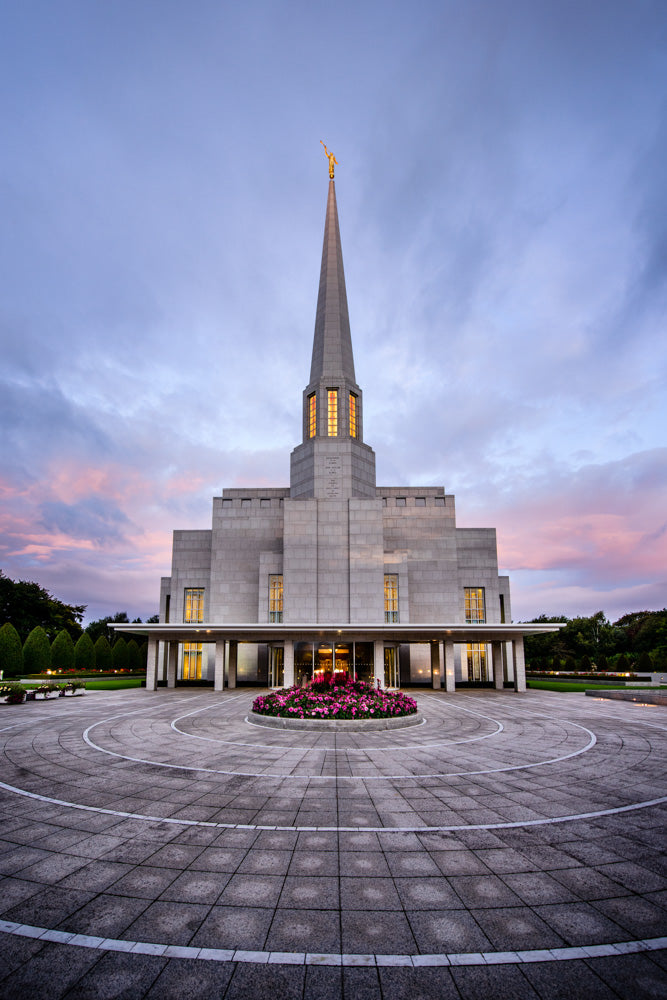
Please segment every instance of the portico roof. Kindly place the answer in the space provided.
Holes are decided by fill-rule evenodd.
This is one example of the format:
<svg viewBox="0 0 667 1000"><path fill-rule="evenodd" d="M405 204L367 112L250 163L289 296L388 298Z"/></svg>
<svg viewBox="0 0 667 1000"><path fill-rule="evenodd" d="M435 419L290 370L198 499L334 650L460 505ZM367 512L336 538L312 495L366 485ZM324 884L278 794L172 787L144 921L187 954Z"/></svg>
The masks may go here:
<svg viewBox="0 0 667 1000"><path fill-rule="evenodd" d="M234 623L230 624L210 623L134 624L113 623L109 626L117 631L136 634L162 641L197 642L214 642L218 640L233 640L251 642L314 641L335 639L339 641L364 641L381 640L400 643L438 641L448 640L457 643L483 643L513 641L528 635L536 635L558 631L565 624L549 623L474 624L469 623L363 624Z"/></svg>

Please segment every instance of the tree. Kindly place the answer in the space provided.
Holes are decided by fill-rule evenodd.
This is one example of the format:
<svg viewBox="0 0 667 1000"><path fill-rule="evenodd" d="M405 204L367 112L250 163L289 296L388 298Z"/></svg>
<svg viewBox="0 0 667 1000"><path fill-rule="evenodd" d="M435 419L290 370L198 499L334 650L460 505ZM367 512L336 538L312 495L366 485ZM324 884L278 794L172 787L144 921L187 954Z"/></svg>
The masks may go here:
<svg viewBox="0 0 667 1000"><path fill-rule="evenodd" d="M130 670L137 672L141 670L143 665L139 645L135 639L131 639L127 644L127 654L128 666Z"/></svg>
<svg viewBox="0 0 667 1000"><path fill-rule="evenodd" d="M101 635L110 640L110 644L114 643L116 636L115 630L109 630L108 625L114 623L129 623L130 619L125 611L93 621L88 624L85 630L90 636L94 644Z"/></svg>
<svg viewBox="0 0 667 1000"><path fill-rule="evenodd" d="M6 622L0 629L0 668L5 678L21 677L23 672L23 652L20 637L13 625Z"/></svg>
<svg viewBox="0 0 667 1000"><path fill-rule="evenodd" d="M576 662L572 656L568 656L565 661L564 669L567 673L571 673L576 672Z"/></svg>
<svg viewBox="0 0 667 1000"><path fill-rule="evenodd" d="M580 672L591 672L592 666L590 657L586 654L583 655L580 661L579 668Z"/></svg>
<svg viewBox="0 0 667 1000"><path fill-rule="evenodd" d="M597 665L598 671L607 671L609 668L607 657L603 654L598 657L596 665Z"/></svg>
<svg viewBox="0 0 667 1000"><path fill-rule="evenodd" d="M630 672L630 665L625 655L621 653L616 662L615 667L616 672L622 673L623 672Z"/></svg>
<svg viewBox="0 0 667 1000"><path fill-rule="evenodd" d="M36 626L29 634L25 641L23 648L24 669L27 674L44 674L50 667L51 660L49 640L45 631L41 626Z"/></svg>
<svg viewBox="0 0 667 1000"><path fill-rule="evenodd" d="M95 668L96 661L95 646L89 634L84 631L77 641L74 648L75 660L75 668L78 673L88 673Z"/></svg>
<svg viewBox="0 0 667 1000"><path fill-rule="evenodd" d="M644 651L639 656L636 669L639 673L651 673L654 669L653 662L648 652Z"/></svg>
<svg viewBox="0 0 667 1000"><path fill-rule="evenodd" d="M50 640L64 627L74 639L82 633L80 622L86 609L85 605L69 605L59 601L36 583L25 581L13 581L4 575L0 569L0 621L13 623L23 642L35 627L41 626Z"/></svg>
<svg viewBox="0 0 667 1000"><path fill-rule="evenodd" d="M127 670L129 665L129 660L127 644L124 638L121 636L117 638L112 647L112 662L114 670Z"/></svg>
<svg viewBox="0 0 667 1000"><path fill-rule="evenodd" d="M105 636L101 635L94 644L95 656L95 665L97 670L106 672L110 672L112 668L112 656L110 644Z"/></svg>
<svg viewBox="0 0 667 1000"><path fill-rule="evenodd" d="M615 623L622 633L624 641L620 651L628 653L655 652L667 653L667 608L659 611L645 611L635 612L624 616Z"/></svg>
<svg viewBox="0 0 667 1000"><path fill-rule="evenodd" d="M51 646L51 668L57 670L63 670L70 671L74 669L75 661L73 637L64 629L58 633Z"/></svg>

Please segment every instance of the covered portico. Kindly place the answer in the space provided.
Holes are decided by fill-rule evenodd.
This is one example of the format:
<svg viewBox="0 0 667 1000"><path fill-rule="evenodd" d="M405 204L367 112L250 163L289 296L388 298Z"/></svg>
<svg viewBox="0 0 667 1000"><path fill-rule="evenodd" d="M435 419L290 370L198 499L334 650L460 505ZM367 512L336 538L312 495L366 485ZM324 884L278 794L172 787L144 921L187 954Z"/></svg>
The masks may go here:
<svg viewBox="0 0 667 1000"><path fill-rule="evenodd" d="M160 660L164 661L167 687L176 686L179 645L183 643L209 643L215 645L214 690L236 687L236 658L238 642L265 643L273 650L282 649L281 686L290 686L300 679L295 672L295 651L307 644L316 653L318 646L327 645L333 653L336 646L354 650L358 644L372 644L373 683L385 686L386 650L407 643L429 644L433 688L453 693L456 687L454 648L456 644L483 644L491 647L493 684L497 690L511 682L516 692L526 691L523 636L556 631L562 626L555 624L393 624L389 625L329 624L232 624L202 623L196 625L184 624L144 624L111 626L120 631L143 635L148 641L146 689L156 690Z"/></svg>

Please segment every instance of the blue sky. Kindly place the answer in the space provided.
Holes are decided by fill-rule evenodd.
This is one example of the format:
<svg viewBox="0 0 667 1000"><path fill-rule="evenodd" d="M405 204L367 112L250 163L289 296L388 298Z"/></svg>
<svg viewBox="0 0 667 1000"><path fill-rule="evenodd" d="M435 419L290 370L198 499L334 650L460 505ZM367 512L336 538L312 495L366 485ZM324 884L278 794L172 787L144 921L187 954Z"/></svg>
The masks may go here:
<svg viewBox="0 0 667 1000"><path fill-rule="evenodd" d="M357 378L365 393L365 440L376 449L379 484L443 485L455 495L461 526L497 526L501 567L513 577L513 617L605 610L611 616L667 604L667 336L667 6L643 0L458 0L350 3L102 2L24 0L0 12L0 63L3 152L0 162L0 336L2 340L0 566L9 577L36 580L63 600L89 605L89 618L121 610L143 617L156 611L160 576L169 573L171 529L209 525L211 497L225 486L287 484L290 450L300 439L301 393L308 379L328 176L320 138L333 150Z"/></svg>

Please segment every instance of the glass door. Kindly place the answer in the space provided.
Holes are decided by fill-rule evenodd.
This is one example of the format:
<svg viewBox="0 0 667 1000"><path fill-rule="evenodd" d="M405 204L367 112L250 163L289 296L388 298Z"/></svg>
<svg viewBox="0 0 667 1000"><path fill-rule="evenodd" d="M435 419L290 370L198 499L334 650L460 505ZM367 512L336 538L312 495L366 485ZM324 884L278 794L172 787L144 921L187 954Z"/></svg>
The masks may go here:
<svg viewBox="0 0 667 1000"><path fill-rule="evenodd" d="M269 687L284 687L284 648L281 646L273 646L269 648Z"/></svg>
<svg viewBox="0 0 667 1000"><path fill-rule="evenodd" d="M384 684L385 688L396 688L400 687L400 679L398 649L394 646L389 646L384 648Z"/></svg>

